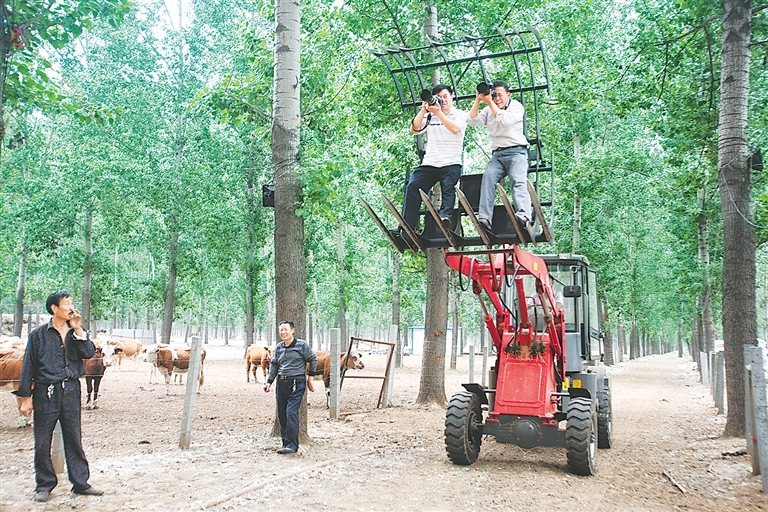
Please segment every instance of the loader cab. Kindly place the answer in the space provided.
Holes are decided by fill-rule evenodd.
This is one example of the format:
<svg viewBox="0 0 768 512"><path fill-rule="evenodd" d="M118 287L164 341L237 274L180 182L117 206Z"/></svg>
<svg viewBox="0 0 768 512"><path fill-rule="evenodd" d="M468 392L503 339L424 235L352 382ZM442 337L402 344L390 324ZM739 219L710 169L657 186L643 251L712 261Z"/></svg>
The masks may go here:
<svg viewBox="0 0 768 512"><path fill-rule="evenodd" d="M602 329L600 324L596 274L594 270L590 269L587 257L578 255L545 255L541 257L546 261L552 278L554 290L557 298L562 301L566 322L566 372L581 372L589 365L593 365L602 359L601 346Z"/></svg>

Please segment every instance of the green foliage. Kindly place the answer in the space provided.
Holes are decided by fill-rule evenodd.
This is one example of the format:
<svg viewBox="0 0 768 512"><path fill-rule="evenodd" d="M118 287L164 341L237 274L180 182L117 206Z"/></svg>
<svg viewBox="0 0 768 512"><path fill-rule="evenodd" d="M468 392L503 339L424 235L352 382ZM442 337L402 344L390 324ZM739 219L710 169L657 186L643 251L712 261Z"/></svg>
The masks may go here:
<svg viewBox="0 0 768 512"><path fill-rule="evenodd" d="M33 20L27 47L9 54L3 101L7 109L7 135L0 170L0 295L5 306L14 297L21 246L29 250L28 302L61 285L78 291L86 262L82 243L87 212L93 211L93 309L95 317L156 315L162 307L167 279L171 233L179 234L177 316L198 315L202 299L211 317L240 316L244 310L244 274L253 273L256 321L265 327L272 288L272 210L261 207L260 186L273 180L270 146L273 92L274 4L270 1L194 1L182 25L155 2L132 4L123 0L61 1L44 13L39 3L27 0L12 4L9 18L17 24ZM634 318L648 332L676 329L678 316L696 311L705 273L698 255L697 218L706 215L714 295L717 302L722 248L716 174L720 28L718 4L694 0L636 2L541 0L471 2L460 0L437 4L439 38L445 41L533 25L544 38L553 96L542 98L540 117L545 151L553 151L556 170L555 201L552 218L557 244L536 251L583 252L597 269L612 318ZM341 5L321 0L302 1L301 122L300 173L304 195L299 212L305 219L309 309L317 312L321 325L333 325L341 296L354 323L372 328L389 324L392 287L391 247L360 206L361 196L383 215L381 193L401 203L407 173L418 163L413 139L393 81L371 49L421 46L425 2L418 0L349 0ZM749 144L767 154L766 134L766 45L755 45L750 95ZM425 259L407 253L401 258L402 322L416 325L423 322ZM755 217L760 244L768 237L768 182L763 171L753 172ZM469 129L464 172L482 172L486 158L480 150L485 132ZM474 337L480 326L475 297L460 292L462 321ZM574 197L581 199L582 221L580 246L571 248ZM754 17L755 40L768 38L768 25L764 10ZM338 269L338 229L343 229L344 272ZM578 135L580 155L573 154Z"/></svg>

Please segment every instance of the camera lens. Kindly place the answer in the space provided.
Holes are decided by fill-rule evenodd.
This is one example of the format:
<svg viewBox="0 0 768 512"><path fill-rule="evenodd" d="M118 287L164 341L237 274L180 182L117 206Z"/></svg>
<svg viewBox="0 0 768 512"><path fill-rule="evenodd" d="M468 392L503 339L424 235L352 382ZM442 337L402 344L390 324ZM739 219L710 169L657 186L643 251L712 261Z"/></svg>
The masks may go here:
<svg viewBox="0 0 768 512"><path fill-rule="evenodd" d="M479 94L483 95L487 95L491 89L491 85L485 82L482 82L477 85L476 89Z"/></svg>
<svg viewBox="0 0 768 512"><path fill-rule="evenodd" d="M430 91L426 89L423 89L420 94L421 100L427 102L428 102L432 99L432 95Z"/></svg>

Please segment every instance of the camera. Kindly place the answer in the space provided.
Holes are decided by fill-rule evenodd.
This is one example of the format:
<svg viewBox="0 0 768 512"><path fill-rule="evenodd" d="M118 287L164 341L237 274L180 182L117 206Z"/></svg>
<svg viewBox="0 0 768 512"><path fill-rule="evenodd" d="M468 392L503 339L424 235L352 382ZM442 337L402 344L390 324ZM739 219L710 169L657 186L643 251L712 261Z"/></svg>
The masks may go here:
<svg viewBox="0 0 768 512"><path fill-rule="evenodd" d="M442 100L439 96L433 95L428 89L422 89L420 96L422 101L427 102L431 106L435 106L433 105L439 104L442 109Z"/></svg>
<svg viewBox="0 0 768 512"><path fill-rule="evenodd" d="M497 93L494 89L493 85L485 82L480 82L476 87L477 92L482 95L486 95L490 93L492 97L495 97Z"/></svg>

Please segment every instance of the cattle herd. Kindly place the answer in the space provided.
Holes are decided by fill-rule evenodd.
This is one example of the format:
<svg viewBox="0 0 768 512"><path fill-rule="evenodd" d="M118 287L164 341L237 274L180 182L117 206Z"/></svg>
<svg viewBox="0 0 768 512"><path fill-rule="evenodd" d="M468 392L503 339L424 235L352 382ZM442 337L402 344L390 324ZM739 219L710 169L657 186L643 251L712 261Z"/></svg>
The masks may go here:
<svg viewBox="0 0 768 512"><path fill-rule="evenodd" d="M133 369L136 370L139 358L151 364L149 384L156 383L158 373L163 376L166 387L166 395L170 394L171 382L182 384L182 378L189 370L191 348L185 345L173 345L161 344L145 346L139 341L127 339L116 339L98 335L93 341L96 346L96 351L93 357L85 361L86 373L84 377L86 385L85 404L86 409L97 409L100 383L109 367L114 366L121 371L123 359L133 361ZM26 344L19 337L4 336L0 338L0 391L17 391ZM266 382L273 350L268 347L260 344L252 344L246 352L246 382L250 382L251 375L258 384L257 370L260 366ZM315 351L318 359L318 367L314 379L323 380L327 397L329 393L330 381L330 353L326 351ZM348 357L346 352L341 354L340 366L342 373L349 369L363 369L362 354L352 350ZM202 347L198 393L204 381L203 365L207 354ZM17 426L21 428L31 425L31 419L19 414ZM19 408L22 401L18 400Z"/></svg>

